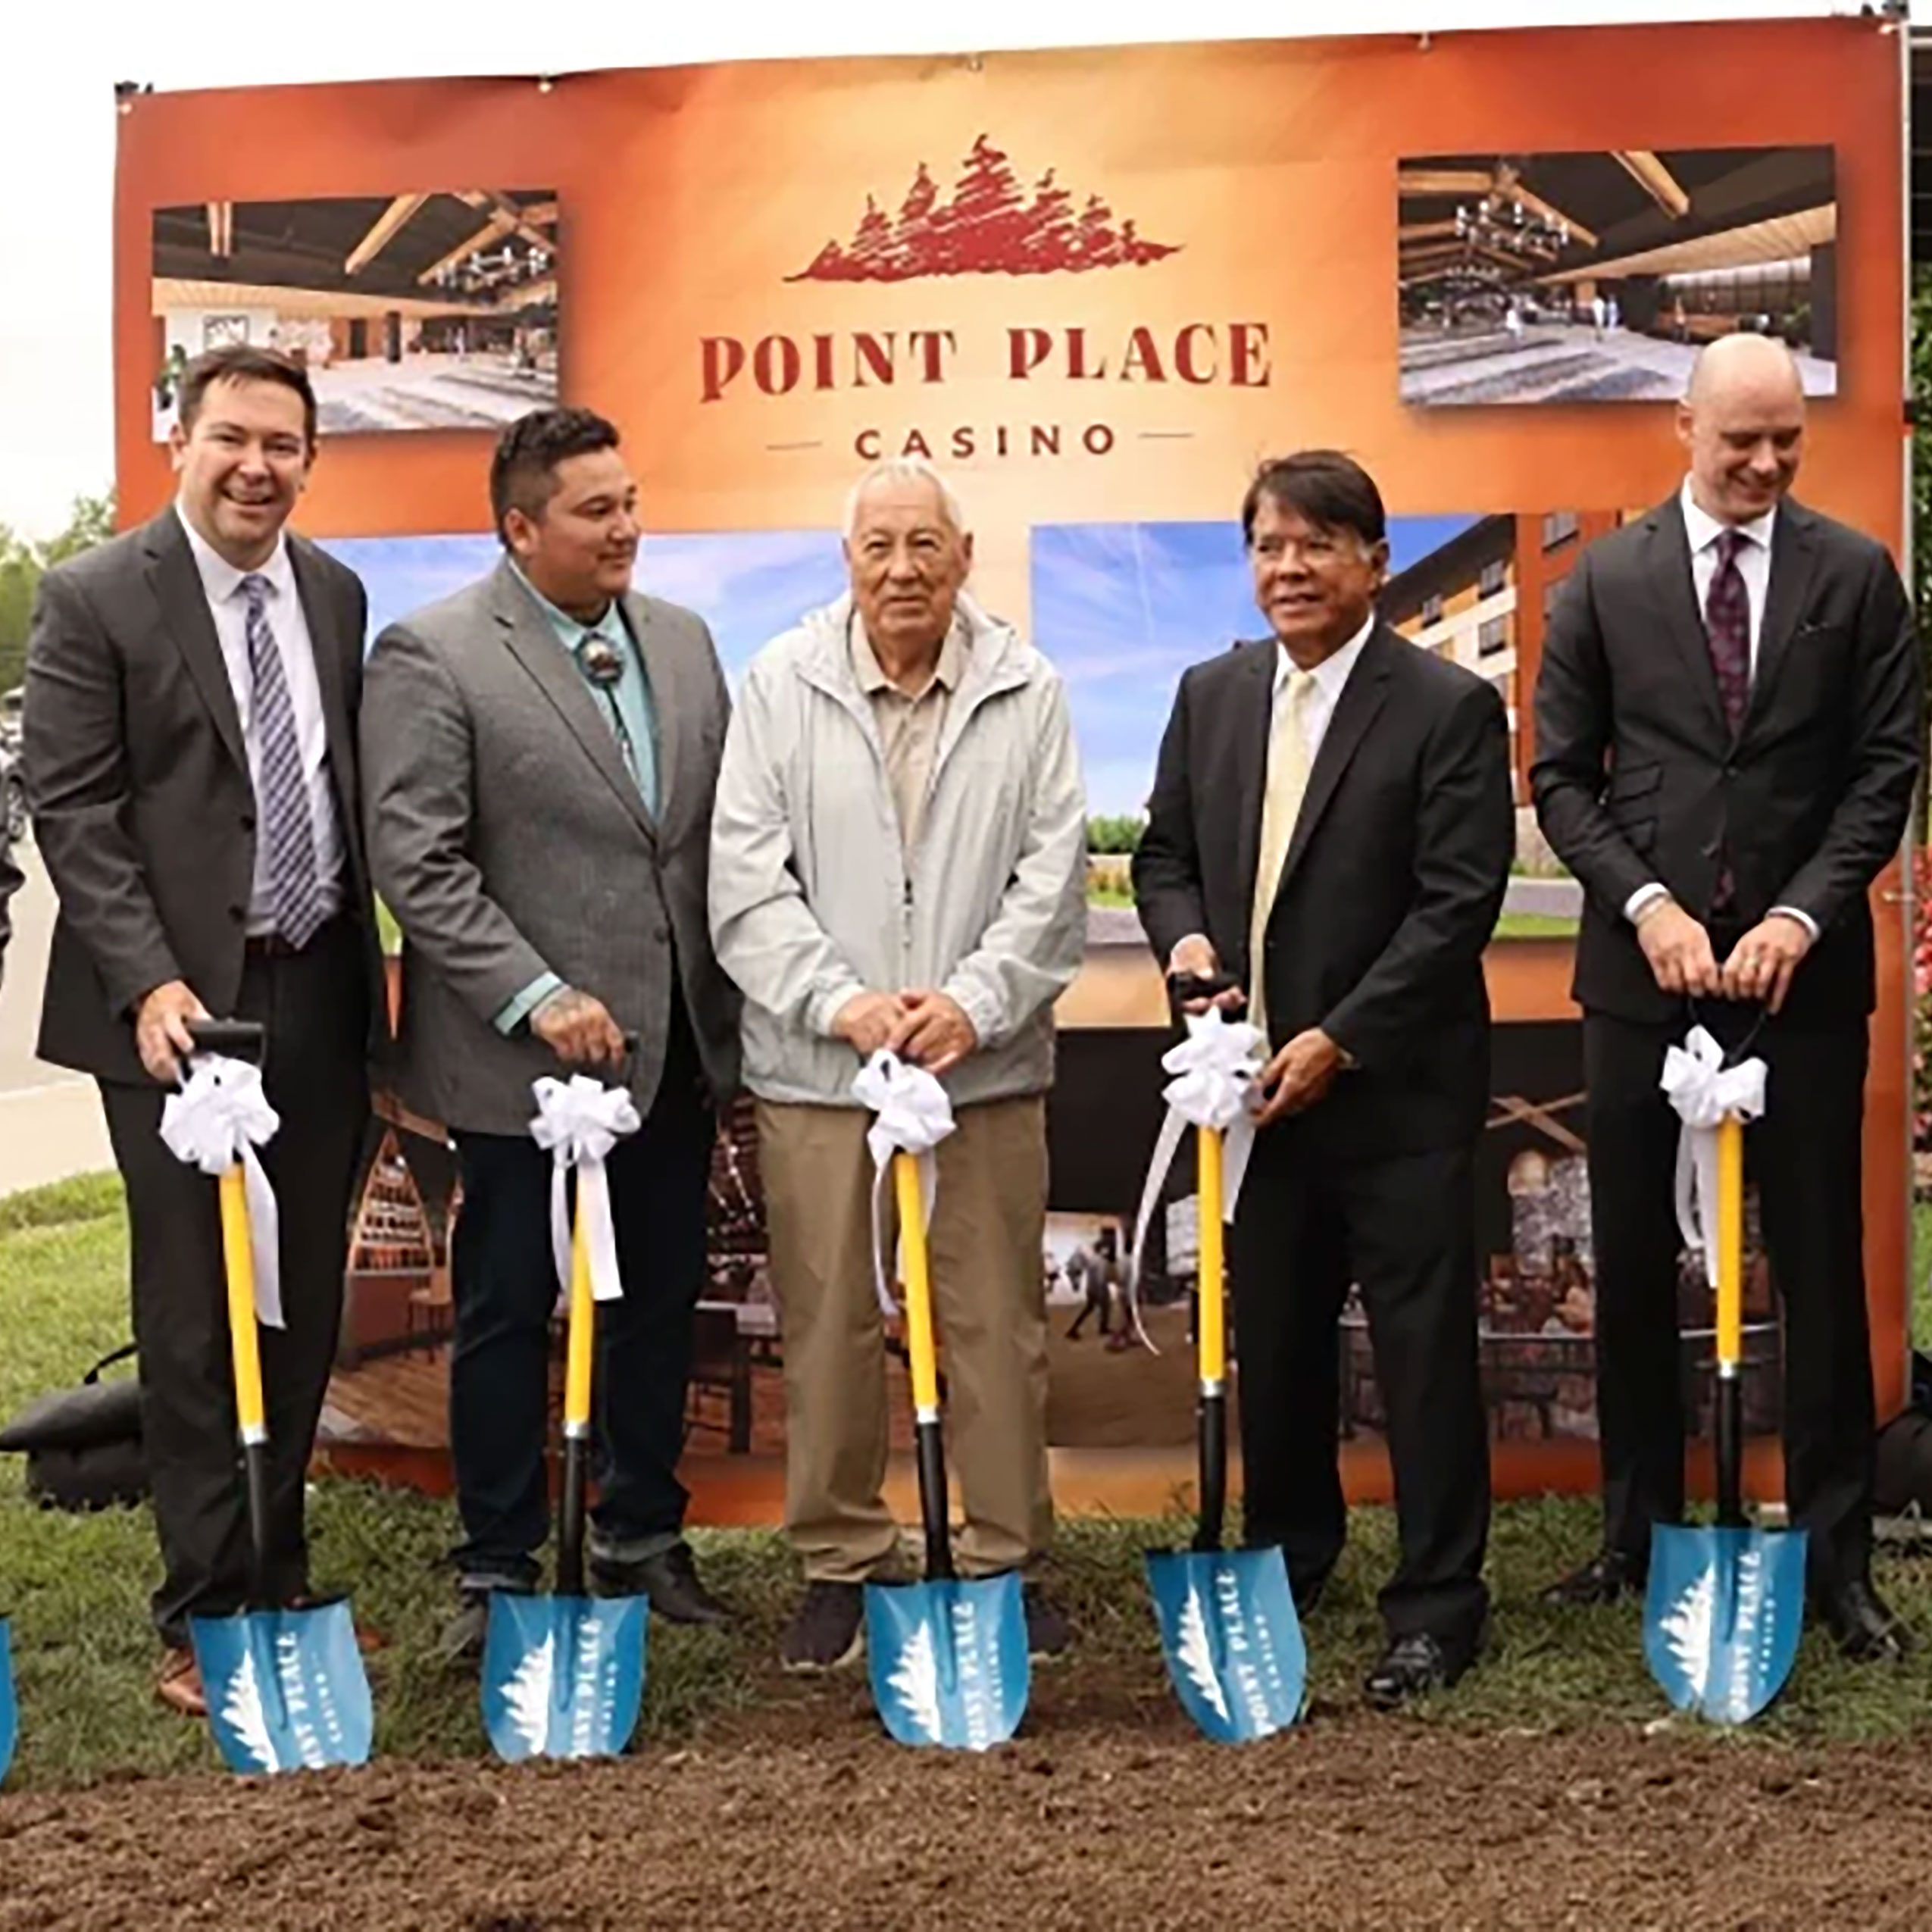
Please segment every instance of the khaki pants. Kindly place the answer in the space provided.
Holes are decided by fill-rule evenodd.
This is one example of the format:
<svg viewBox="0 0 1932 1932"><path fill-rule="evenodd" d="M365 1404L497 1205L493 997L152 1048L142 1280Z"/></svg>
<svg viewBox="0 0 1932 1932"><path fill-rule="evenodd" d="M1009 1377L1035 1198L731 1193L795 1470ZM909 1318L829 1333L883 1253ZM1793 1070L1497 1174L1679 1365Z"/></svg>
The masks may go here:
<svg viewBox="0 0 1932 1932"><path fill-rule="evenodd" d="M882 1495L889 1447L883 1328L875 1290L871 1215L874 1167L864 1137L871 1117L861 1109L760 1102L757 1108L773 1284L780 1316L787 1405L786 1528L810 1580L855 1581L893 1572L899 1536ZM961 1574L977 1577L1018 1567L1045 1549L1052 1530L1046 1443L1047 1373L1043 1251L1046 1168L1044 1100L1030 1096L961 1108L955 1130L936 1150L939 1182L929 1246L938 1348L946 1383L950 1485L964 1506L954 1554ZM896 1240L889 1183L883 1221L886 1243Z"/></svg>

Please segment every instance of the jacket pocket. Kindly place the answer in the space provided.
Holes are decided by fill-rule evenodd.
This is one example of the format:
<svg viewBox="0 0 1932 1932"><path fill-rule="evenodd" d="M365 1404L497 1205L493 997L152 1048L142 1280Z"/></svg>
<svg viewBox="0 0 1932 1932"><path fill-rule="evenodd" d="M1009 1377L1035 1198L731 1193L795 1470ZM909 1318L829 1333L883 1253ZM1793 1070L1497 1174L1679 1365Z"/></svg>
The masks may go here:
<svg viewBox="0 0 1932 1932"><path fill-rule="evenodd" d="M1612 806L1647 798L1658 789L1664 774L1662 762L1652 763L1628 767L1619 766L1613 769L1605 797ZM1655 812L1655 804L1647 808Z"/></svg>

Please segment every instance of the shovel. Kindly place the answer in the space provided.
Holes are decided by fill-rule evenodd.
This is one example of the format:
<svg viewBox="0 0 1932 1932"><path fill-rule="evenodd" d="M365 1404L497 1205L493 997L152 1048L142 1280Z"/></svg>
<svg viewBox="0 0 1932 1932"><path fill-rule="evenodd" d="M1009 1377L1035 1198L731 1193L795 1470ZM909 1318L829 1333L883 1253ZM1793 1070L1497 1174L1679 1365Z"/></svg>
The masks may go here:
<svg viewBox="0 0 1932 1932"><path fill-rule="evenodd" d="M1030 1665L1020 1578L1017 1571L976 1581L958 1579L952 1558L924 1202L917 1158L902 1150L892 1156L905 1261L908 1339L915 1418L920 1501L926 1547L925 1580L913 1584L868 1584L864 1594L869 1668L876 1705L889 1733L900 1743L982 1751L1011 1739L1024 1713L1029 1690Z"/></svg>
<svg viewBox="0 0 1932 1932"><path fill-rule="evenodd" d="M580 1177L571 1230L562 1496L559 1515L556 1595L547 1598L499 1590L491 1594L483 1662L482 1702L486 1730L499 1757L513 1763L530 1758L579 1758L620 1755L630 1741L640 1713L646 1674L648 1600L641 1596L592 1599L584 1590L586 1493L590 1452L595 1321L589 1226Z"/></svg>
<svg viewBox="0 0 1932 1932"><path fill-rule="evenodd" d="M0 1782L3 1782L11 1765L17 1737L17 1711L11 1666L8 1625L6 1619L0 1618Z"/></svg>
<svg viewBox="0 0 1932 1932"><path fill-rule="evenodd" d="M1770 1704L1790 1674L1799 1646L1805 1600L1805 1534L1801 1531L1766 1532L1749 1527L1742 1502L1742 1258L1743 1226L1743 1124L1729 1113L1718 1127L1718 1272L1716 1322L1716 1453L1718 1500L1715 1527L1658 1526L1654 1528L1645 1615L1645 1649L1651 1672L1676 1707L1726 1724L1748 1722Z"/></svg>
<svg viewBox="0 0 1932 1932"><path fill-rule="evenodd" d="M1266 1737L1296 1723L1302 1707L1306 1651L1280 1549L1227 1551L1221 1547L1226 1484L1225 1308L1223 1209L1223 1134L1214 1128L1197 1128L1199 1306L1197 1321L1199 1386L1197 1421L1200 1504L1197 1533L1190 1551L1149 1551L1145 1558L1170 1677L1183 1708L1204 1733L1217 1742L1239 1743Z"/></svg>
<svg viewBox="0 0 1932 1932"><path fill-rule="evenodd" d="M248 1774L366 1763L373 1743L373 1716L370 1692L348 1605L340 1601L296 1610L273 1603L267 1584L270 1467L256 1310L255 1274L244 1168L237 1161L221 1174L218 1183L235 1396L245 1471L252 1562L251 1607L233 1616L192 1618L192 1637L217 1744L230 1769ZM264 1030L250 1022L194 1021L189 1028L198 1051L260 1062Z"/></svg>

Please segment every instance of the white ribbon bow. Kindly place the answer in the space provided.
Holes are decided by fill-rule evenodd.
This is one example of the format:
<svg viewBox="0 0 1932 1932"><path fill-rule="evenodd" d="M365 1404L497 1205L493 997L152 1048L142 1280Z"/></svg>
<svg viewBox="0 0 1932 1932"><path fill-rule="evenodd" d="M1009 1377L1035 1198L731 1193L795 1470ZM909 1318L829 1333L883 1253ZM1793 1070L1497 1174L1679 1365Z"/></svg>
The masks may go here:
<svg viewBox="0 0 1932 1932"><path fill-rule="evenodd" d="M1702 1252L1709 1284L1715 1289L1718 1280L1718 1127L1727 1115L1746 1121L1761 1118L1766 1107L1767 1063L1755 1056L1728 1069L1723 1066L1724 1049L1702 1025L1693 1027L1683 1047L1672 1046L1667 1050L1660 1084L1682 1121L1675 1177L1675 1206L1680 1230L1687 1244Z"/></svg>
<svg viewBox="0 0 1932 1932"><path fill-rule="evenodd" d="M881 1204L893 1155L902 1151L916 1157L924 1211L930 1229L936 1195L937 1174L933 1149L955 1128L949 1097L933 1074L881 1048L861 1069L852 1082L852 1092L875 1115L866 1138L876 1166L872 1205L876 1291L882 1311L890 1317L898 1307L888 1288L881 1233Z"/></svg>
<svg viewBox="0 0 1932 1932"><path fill-rule="evenodd" d="M572 1244L565 1175L572 1166L578 1169L578 1212L584 1218L593 1299L602 1302L621 1299L623 1293L605 1161L619 1139L636 1131L642 1123L631 1095L624 1086L605 1086L587 1075L577 1074L566 1081L545 1075L532 1083L538 1114L530 1124L530 1133L539 1146L553 1154L551 1224L554 1261L564 1293L571 1293Z"/></svg>
<svg viewBox="0 0 1932 1932"><path fill-rule="evenodd" d="M1163 1055L1162 1068L1174 1076L1163 1091L1168 1108L1155 1147L1140 1205L1128 1274L1128 1307L1136 1336L1152 1352L1158 1353L1141 1319L1139 1289L1145 1243L1152 1216L1185 1130L1190 1126L1224 1134L1223 1220L1232 1223L1254 1140L1253 1101L1265 1058L1264 1039L1258 1028L1246 1021L1229 1022L1219 1007L1210 1007L1205 1013L1186 1016L1189 1036Z"/></svg>
<svg viewBox="0 0 1932 1932"><path fill-rule="evenodd" d="M178 1159L217 1178L239 1162L242 1168L248 1214L257 1319L264 1327L284 1327L279 1270L279 1215L276 1196L255 1150L272 1138L280 1127L279 1117L265 1097L260 1068L247 1061L205 1052L191 1056L184 1084L165 1100L160 1130L164 1142Z"/></svg>

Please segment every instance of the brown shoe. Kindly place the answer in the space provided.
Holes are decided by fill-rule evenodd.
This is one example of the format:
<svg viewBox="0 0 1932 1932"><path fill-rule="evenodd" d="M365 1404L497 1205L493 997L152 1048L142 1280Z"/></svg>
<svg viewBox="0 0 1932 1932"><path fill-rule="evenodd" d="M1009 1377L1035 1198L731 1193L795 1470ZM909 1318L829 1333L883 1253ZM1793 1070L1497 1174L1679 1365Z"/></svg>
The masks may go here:
<svg viewBox="0 0 1932 1932"><path fill-rule="evenodd" d="M170 1646L165 1650L155 1682L156 1695L166 1706L179 1715L199 1719L208 1717L208 1706L202 1680L195 1654L191 1648Z"/></svg>

